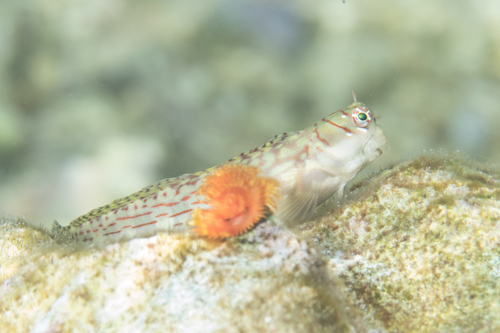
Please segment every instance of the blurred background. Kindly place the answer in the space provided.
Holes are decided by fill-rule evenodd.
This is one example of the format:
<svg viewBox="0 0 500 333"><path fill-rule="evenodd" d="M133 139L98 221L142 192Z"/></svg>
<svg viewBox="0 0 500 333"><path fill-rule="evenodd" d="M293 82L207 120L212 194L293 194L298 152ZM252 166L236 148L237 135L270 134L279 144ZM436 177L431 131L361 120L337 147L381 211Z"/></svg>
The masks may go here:
<svg viewBox="0 0 500 333"><path fill-rule="evenodd" d="M380 117L379 124L386 132L388 142L383 154L368 172L419 154L428 149L459 150L482 162L500 163L500 2L496 0L471 1L435 0L410 1L390 0L261 1L257 0L149 1L90 0L82 1L7 0L0 2L0 214L24 216L34 224L50 225L55 218L64 225L89 210L135 191L160 179L197 171L220 163L244 151L260 145L279 133L300 130L352 102L351 90Z"/></svg>

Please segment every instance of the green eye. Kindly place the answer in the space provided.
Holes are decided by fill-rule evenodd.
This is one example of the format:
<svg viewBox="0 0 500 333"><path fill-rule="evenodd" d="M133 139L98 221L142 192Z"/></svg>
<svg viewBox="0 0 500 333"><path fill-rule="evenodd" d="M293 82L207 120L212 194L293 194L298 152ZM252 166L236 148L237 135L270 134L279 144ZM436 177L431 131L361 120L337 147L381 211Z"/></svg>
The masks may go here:
<svg viewBox="0 0 500 333"><path fill-rule="evenodd" d="M358 115L358 119L362 121L366 121L368 119L368 115L367 117L366 113L359 113Z"/></svg>
<svg viewBox="0 0 500 333"><path fill-rule="evenodd" d="M367 127L370 123L372 118L371 113L369 109L363 106L357 106L353 111L351 115L352 118L357 127Z"/></svg>

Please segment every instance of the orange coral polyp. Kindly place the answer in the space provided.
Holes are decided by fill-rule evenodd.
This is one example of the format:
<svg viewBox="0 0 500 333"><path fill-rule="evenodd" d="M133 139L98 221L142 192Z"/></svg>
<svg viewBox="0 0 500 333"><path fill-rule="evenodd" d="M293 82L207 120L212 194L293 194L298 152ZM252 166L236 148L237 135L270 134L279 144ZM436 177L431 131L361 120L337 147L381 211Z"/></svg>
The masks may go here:
<svg viewBox="0 0 500 333"><path fill-rule="evenodd" d="M212 238L225 238L235 236L247 231L270 212L274 212L277 207L276 201L279 197L279 182L271 177L259 177L260 169L254 166L235 165L225 165L217 169L210 175L206 177L197 194L205 197L205 202L212 207L208 209L196 209L193 214L195 229L199 234Z"/></svg>

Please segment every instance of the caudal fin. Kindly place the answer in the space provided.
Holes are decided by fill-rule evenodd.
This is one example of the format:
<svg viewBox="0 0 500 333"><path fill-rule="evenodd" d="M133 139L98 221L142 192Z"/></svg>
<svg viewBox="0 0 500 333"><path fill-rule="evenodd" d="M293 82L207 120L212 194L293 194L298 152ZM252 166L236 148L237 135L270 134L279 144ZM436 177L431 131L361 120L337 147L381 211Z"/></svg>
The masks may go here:
<svg viewBox="0 0 500 333"><path fill-rule="evenodd" d="M55 235L60 234L64 231L64 227L59 224L56 220L54 220L52 226L51 232Z"/></svg>

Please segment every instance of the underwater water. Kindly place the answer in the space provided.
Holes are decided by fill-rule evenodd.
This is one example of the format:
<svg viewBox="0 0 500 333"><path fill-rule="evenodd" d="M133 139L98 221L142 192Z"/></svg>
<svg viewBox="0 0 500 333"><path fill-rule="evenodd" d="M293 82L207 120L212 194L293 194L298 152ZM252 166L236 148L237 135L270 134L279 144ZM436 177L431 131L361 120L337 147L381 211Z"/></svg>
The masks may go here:
<svg viewBox="0 0 500 333"><path fill-rule="evenodd" d="M47 225L56 219L64 224L95 207L132 192L157 180L207 168L263 143L278 133L303 129L335 110L346 107L352 101L351 90L376 113L388 139L384 153L367 172L431 149L459 150L483 162L499 163L500 119L500 5L494 0L471 2L453 0L409 2L392 0L376 1L271 1L205 1L195 4L178 1L156 2L93 1L81 2L3 1L0 7L0 213L27 217L31 221Z"/></svg>

